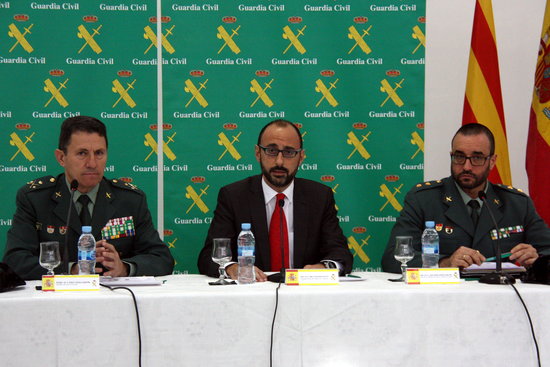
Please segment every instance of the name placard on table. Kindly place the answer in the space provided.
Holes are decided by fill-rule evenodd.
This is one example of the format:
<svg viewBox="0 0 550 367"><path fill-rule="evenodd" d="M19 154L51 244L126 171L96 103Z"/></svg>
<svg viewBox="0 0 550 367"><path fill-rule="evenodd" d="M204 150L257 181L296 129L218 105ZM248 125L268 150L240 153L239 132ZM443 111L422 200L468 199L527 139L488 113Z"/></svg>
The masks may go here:
<svg viewBox="0 0 550 367"><path fill-rule="evenodd" d="M406 275L406 280L407 284L456 284L460 283L460 276L458 268L407 268Z"/></svg>
<svg viewBox="0 0 550 367"><path fill-rule="evenodd" d="M286 285L335 285L339 284L338 269L287 269L286 272L285 281Z"/></svg>
<svg viewBox="0 0 550 367"><path fill-rule="evenodd" d="M44 275L42 278L42 291L98 291L100 286L99 275L95 274L96 275Z"/></svg>

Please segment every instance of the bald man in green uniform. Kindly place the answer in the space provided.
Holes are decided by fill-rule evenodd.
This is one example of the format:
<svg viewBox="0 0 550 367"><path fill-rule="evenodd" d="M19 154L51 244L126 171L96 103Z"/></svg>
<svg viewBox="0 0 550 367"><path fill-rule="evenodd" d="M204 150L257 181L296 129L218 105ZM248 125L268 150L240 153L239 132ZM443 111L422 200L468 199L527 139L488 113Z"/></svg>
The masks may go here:
<svg viewBox="0 0 550 367"><path fill-rule="evenodd" d="M490 206L502 236L500 241L502 253L511 252L510 260L529 267L541 255L550 253L550 230L547 225L536 212L532 200L519 190L509 186L493 184L488 181L489 172L496 165L496 159L494 138L490 130L481 124L466 124L459 129L452 140L451 163L451 176L440 180L421 183L412 188L405 197L404 207L390 235L382 260L382 269L387 272L401 273L400 263L395 260L393 254L396 236L412 236L415 256L406 266L413 267L421 267L421 236L425 226L425 221L434 221L440 240L440 267L465 267L475 264L480 264L488 257L495 256L494 247L496 232L486 205ZM481 190L487 195L485 204L478 196Z"/></svg>
<svg viewBox="0 0 550 367"><path fill-rule="evenodd" d="M107 138L105 125L94 117L78 116L67 119L62 124L58 147L55 151L56 160L64 169L64 173L56 177L50 176L39 178L28 183L18 191L16 199L16 208L11 227L8 232L4 260L15 272L25 279L38 279L47 271L39 265L40 242L49 241L58 241L62 249L67 236L69 260L72 264L71 273L77 273L77 240L81 233L81 225L91 225L93 235L97 239L96 260L99 266L95 272L108 276L157 275L172 274L174 260L167 246L163 243L154 227L144 193L133 184L104 178L104 171L107 159ZM108 222L127 220L132 217L135 234L114 239L102 240L101 231ZM70 224L66 223L71 195L70 187L73 180L79 185L75 192ZM87 216L82 216L85 209ZM60 267L55 272L63 271Z"/></svg>

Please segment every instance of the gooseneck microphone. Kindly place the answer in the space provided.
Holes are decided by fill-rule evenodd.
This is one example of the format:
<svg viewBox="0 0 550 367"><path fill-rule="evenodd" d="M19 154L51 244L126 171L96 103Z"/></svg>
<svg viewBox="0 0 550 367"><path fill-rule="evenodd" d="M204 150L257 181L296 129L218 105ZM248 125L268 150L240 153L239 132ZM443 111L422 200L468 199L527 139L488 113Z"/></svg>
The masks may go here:
<svg viewBox="0 0 550 367"><path fill-rule="evenodd" d="M69 206L66 223L66 228L64 245L63 254L63 259L62 270L65 274L70 275L69 262L68 242L69 232L69 227L72 209L74 204L73 205L75 191L77 190L79 185L77 180L73 179L70 184L70 190L71 192Z"/></svg>
<svg viewBox="0 0 550 367"><path fill-rule="evenodd" d="M478 195L479 199L481 199L485 205L493 223L496 233L496 237L494 249L495 253L496 261L496 268L495 272L489 273L485 275L480 278L479 282L489 284L511 284L515 283L515 279L512 277L502 273L502 263L501 254L502 252L500 242L500 233L498 229L498 225L492 212L489 203L486 198L486 193L483 191L479 191Z"/></svg>

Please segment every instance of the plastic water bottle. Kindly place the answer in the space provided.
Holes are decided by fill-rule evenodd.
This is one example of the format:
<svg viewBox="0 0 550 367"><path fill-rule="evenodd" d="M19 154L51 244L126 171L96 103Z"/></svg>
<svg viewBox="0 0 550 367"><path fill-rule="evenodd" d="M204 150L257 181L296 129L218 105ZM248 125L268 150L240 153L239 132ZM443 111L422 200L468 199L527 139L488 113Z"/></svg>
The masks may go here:
<svg viewBox="0 0 550 367"><path fill-rule="evenodd" d="M82 226L82 233L78 240L78 259L79 275L95 274L96 254L96 243L95 239L91 233L91 226Z"/></svg>
<svg viewBox="0 0 550 367"><path fill-rule="evenodd" d="M254 261L255 263L255 239L253 234L251 231L251 223L242 223L241 228L242 229L237 239L238 245L238 284L250 284L255 282Z"/></svg>
<svg viewBox="0 0 550 367"><path fill-rule="evenodd" d="M439 235L435 229L435 225L434 221L426 221L425 224L426 228L423 232L421 239L422 247L422 268L438 268L439 254Z"/></svg>

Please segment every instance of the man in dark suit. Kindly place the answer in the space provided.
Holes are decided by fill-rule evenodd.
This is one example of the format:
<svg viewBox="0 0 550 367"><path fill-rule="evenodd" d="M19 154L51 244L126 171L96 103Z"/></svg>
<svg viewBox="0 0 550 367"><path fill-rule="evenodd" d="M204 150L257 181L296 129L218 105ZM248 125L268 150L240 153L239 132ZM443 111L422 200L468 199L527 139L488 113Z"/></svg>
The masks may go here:
<svg viewBox="0 0 550 367"><path fill-rule="evenodd" d="M242 223L250 223L256 240L255 255L255 267L256 281L266 281L265 271L278 271L281 264L275 264L274 258L280 251L280 244L276 241L270 245L270 223L277 206L284 200L283 210L286 223L285 231L288 235L288 251L285 251L284 268L315 268L338 267L342 274L351 272L353 258L339 224L332 191L329 187L310 180L295 178L296 173L304 158L301 134L295 125L285 120L276 120L269 123L261 130L255 150L256 158L261 165L262 175L253 176L221 188L219 192L217 205L204 246L198 258L199 273L218 277L218 265L211 260L212 244L213 238L226 237L231 238L233 261L237 260L237 239ZM226 266L227 273L233 280L237 278L237 265L233 262Z"/></svg>
<svg viewBox="0 0 550 367"><path fill-rule="evenodd" d="M475 264L480 265L487 257L494 256L494 240L497 238L487 205L494 215L502 238L500 242L503 253L511 252L510 260L529 267L542 254L550 254L550 230L536 212L532 200L519 190L509 186L492 184L488 179L489 173L496 163L494 136L489 129L480 124L466 124L459 129L452 140L451 163L451 177L419 184L412 188L406 196L404 206L398 219L392 230L382 261L382 267L384 271L400 273L400 263L395 260L393 254L396 236L412 236L415 256L407 265L411 267L421 267L421 237L426 221L434 221L439 235L440 251L439 267L465 267ZM486 202L479 199L479 191L485 191Z"/></svg>
<svg viewBox="0 0 550 367"><path fill-rule="evenodd" d="M8 232L4 260L18 274L25 279L39 279L45 272L38 260L40 249L39 243L46 241L58 241L62 247L67 236L69 258L72 274L78 273L77 260L77 240L81 233L81 225L91 225L94 238L101 239L101 229L112 219L132 217L136 235L97 241L96 260L99 266L95 271L108 276L148 275L166 275L172 272L174 261L167 246L162 241L153 225L144 193L132 184L116 180L109 180L103 177L107 156L107 138L105 125L94 117L78 116L67 119L62 123L58 149L55 152L56 159L66 172L55 177L51 176L39 178L28 183L18 191L16 199L17 208L13 218L12 225ZM67 228L66 223L71 194L70 189L71 183L76 180L78 187L75 192L71 220ZM57 272L63 271L58 267Z"/></svg>

